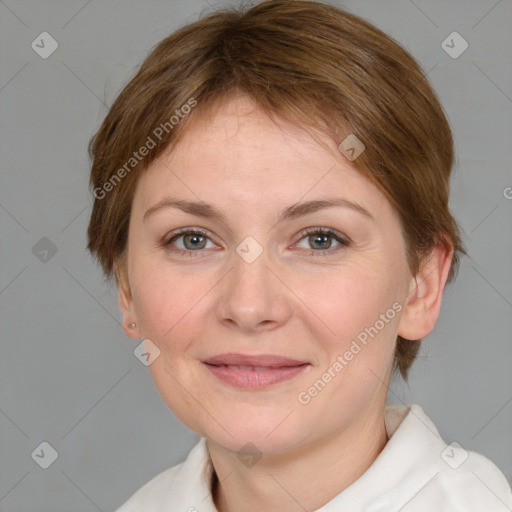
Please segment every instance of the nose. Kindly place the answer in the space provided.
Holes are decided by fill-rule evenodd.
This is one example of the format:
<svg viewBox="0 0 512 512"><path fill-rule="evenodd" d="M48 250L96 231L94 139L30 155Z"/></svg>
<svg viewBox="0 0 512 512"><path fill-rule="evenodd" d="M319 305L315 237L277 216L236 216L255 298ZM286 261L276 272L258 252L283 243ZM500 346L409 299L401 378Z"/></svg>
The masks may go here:
<svg viewBox="0 0 512 512"><path fill-rule="evenodd" d="M222 281L222 286L217 305L217 313L219 321L231 328L235 328L246 333L272 330L286 323L292 314L293 308L291 303L293 295L286 286L282 270L270 261L265 250L253 261L246 259L234 251L233 258L233 265L230 271Z"/></svg>

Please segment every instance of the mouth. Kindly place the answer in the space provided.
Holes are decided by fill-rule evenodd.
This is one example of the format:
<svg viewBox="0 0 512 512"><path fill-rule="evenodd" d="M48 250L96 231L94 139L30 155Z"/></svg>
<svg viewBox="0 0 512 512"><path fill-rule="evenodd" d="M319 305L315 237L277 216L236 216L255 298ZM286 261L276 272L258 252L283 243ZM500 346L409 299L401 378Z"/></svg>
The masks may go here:
<svg viewBox="0 0 512 512"><path fill-rule="evenodd" d="M303 372L310 366L309 362L296 360L276 355L264 355L252 356L241 354L222 354L202 361L208 370L218 379L225 383L238 388L253 389L259 389L268 387L294 378Z"/></svg>
<svg viewBox="0 0 512 512"><path fill-rule="evenodd" d="M222 367L239 370L242 371L266 371L273 370L281 368L292 368L295 366L273 367L246 366L234 365L226 365L222 364L224 365L212 365L210 366Z"/></svg>
<svg viewBox="0 0 512 512"><path fill-rule="evenodd" d="M308 364L308 362L288 358L280 355L268 354L253 355L237 353L224 353L203 360L204 363L219 366L233 366L259 368L274 368L298 366L304 364Z"/></svg>

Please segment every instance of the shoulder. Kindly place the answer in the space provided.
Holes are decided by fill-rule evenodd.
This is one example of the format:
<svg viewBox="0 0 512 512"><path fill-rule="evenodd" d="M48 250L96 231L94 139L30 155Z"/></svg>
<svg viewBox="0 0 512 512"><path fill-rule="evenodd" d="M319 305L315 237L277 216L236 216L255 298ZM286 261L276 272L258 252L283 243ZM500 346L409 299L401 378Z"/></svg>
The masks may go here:
<svg viewBox="0 0 512 512"><path fill-rule="evenodd" d="M454 447L450 444L444 452L443 457L447 463L439 473L438 478L438 488L444 499L455 510L479 512L483 510L493 512L512 510L512 493L509 483L499 468L490 460L480 453L465 450L461 447Z"/></svg>
<svg viewBox="0 0 512 512"><path fill-rule="evenodd" d="M482 454L466 449L456 442L448 444L443 440L434 424L417 404L410 407L413 416L409 416L409 425L413 427L407 433L417 433L419 437L414 440L419 441L423 447L418 452L421 456L423 468L410 490L414 490L410 505L416 505L410 509L419 512L430 511L434 505L437 512L503 512L512 510L512 491L506 478L498 466Z"/></svg>
<svg viewBox="0 0 512 512"><path fill-rule="evenodd" d="M136 491L116 512L159 512L163 510L178 510L184 507L189 501L191 496L196 494L204 496L209 489L211 472L205 438L200 438L199 442L192 448L183 462L165 470L158 474Z"/></svg>
<svg viewBox="0 0 512 512"><path fill-rule="evenodd" d="M165 470L158 474L136 491L116 512L139 512L142 510L149 512L160 510L160 506L168 490L172 487L181 468L183 463L177 465Z"/></svg>

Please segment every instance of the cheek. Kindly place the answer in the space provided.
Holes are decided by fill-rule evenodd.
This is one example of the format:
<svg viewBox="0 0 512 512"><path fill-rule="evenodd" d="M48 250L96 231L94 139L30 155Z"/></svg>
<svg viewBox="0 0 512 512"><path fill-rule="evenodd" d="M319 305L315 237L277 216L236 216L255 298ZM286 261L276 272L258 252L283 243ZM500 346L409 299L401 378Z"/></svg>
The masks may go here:
<svg viewBox="0 0 512 512"><path fill-rule="evenodd" d="M400 295L396 282L396 273L390 267L386 272L371 262L362 265L360 261L357 265L347 265L337 271L330 270L324 274L305 279L302 275L296 282L294 287L304 306L304 312L309 311L310 325L319 325L319 331L315 334L322 335L323 339L336 348L341 348L366 328L374 325L379 319L390 308Z"/></svg>
<svg viewBox="0 0 512 512"><path fill-rule="evenodd" d="M313 407L320 413L323 404L328 403L336 404L333 410L338 411L344 408L347 415L355 414L360 405L369 402L381 386L392 366L399 314L401 306L396 298L400 297L395 269L389 267L390 272L383 272L380 266L369 264L363 265L346 266L343 270L324 279L316 280L316 287L311 283L301 289L306 303L310 305L315 314L310 316L319 327L319 331L310 334L321 344L325 356L310 382L313 387L320 380L328 383ZM333 416L326 417L326 421L336 423L336 412ZM327 331L324 324L330 327Z"/></svg>
<svg viewBox="0 0 512 512"><path fill-rule="evenodd" d="M316 318L315 323L320 329L311 335L320 341L327 357L319 366L316 374L311 380L312 386L317 378L332 383L319 402L334 400L340 407L351 404L355 407L368 401L384 379L392 364L399 317L402 306L398 299L400 295L398 286L394 283L394 274L353 268L325 281L324 286L318 287L308 286L302 289L305 303L311 305L314 315L310 313L310 318ZM320 293L319 289L328 290Z"/></svg>
<svg viewBox="0 0 512 512"><path fill-rule="evenodd" d="M144 336L152 340L160 349L169 352L178 352L182 344L187 342L193 335L194 326L201 325L200 321L194 319L201 311L203 302L202 300L215 283L206 277L185 275L168 268L153 267L141 271L138 275L138 285L134 287L133 298L139 321L143 329Z"/></svg>

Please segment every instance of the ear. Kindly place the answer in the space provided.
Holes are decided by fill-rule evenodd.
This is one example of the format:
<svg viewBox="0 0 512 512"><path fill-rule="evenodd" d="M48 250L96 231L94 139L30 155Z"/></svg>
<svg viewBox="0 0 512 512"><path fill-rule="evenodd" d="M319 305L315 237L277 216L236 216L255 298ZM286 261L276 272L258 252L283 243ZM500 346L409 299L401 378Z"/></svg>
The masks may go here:
<svg viewBox="0 0 512 512"><path fill-rule="evenodd" d="M424 260L418 273L411 278L408 296L405 301L405 307L399 323L398 335L407 340L420 340L432 332L439 316L444 288L448 278L454 249L450 242L442 242L435 246L428 257Z"/></svg>
<svg viewBox="0 0 512 512"><path fill-rule="evenodd" d="M134 312L133 302L126 269L123 261L115 263L114 268L114 272L118 294L119 304L123 319L122 324L124 333L129 337L135 339L141 336L135 313ZM136 328L131 328L128 326L133 323L136 323Z"/></svg>

